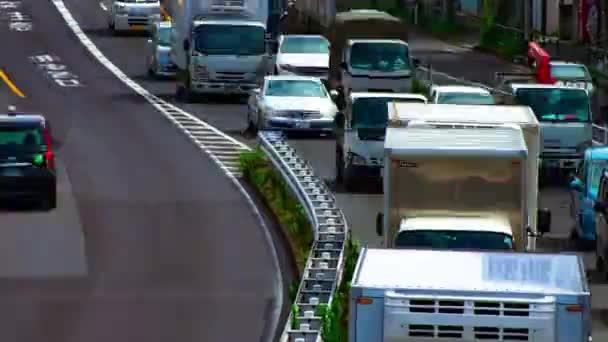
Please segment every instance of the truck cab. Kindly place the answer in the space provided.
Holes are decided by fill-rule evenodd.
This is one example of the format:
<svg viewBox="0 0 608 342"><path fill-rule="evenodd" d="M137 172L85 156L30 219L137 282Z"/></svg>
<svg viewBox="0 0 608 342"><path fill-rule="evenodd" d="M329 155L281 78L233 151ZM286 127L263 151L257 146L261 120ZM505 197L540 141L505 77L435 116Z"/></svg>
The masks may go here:
<svg viewBox="0 0 608 342"><path fill-rule="evenodd" d="M587 90L564 86L517 83L512 83L509 88L517 104L531 107L541 125L541 166L542 174L546 171L565 173L574 170L583 157L584 151L592 145L592 119L591 102Z"/></svg>
<svg viewBox="0 0 608 342"><path fill-rule="evenodd" d="M515 250L515 244L508 218L497 216L455 216L418 217L414 216L402 220L397 234L395 238L394 247L398 249L404 248L431 249L435 250L440 249L458 250L462 249L473 250Z"/></svg>
<svg viewBox="0 0 608 342"><path fill-rule="evenodd" d="M377 93L355 92L349 95L342 107L342 112L338 115L334 131L336 138L336 181L343 184L347 190L351 190L364 179L369 180L376 180L380 178L383 165L384 141L385 132L388 122L388 102L427 104L427 99L423 95L415 94Z"/></svg>

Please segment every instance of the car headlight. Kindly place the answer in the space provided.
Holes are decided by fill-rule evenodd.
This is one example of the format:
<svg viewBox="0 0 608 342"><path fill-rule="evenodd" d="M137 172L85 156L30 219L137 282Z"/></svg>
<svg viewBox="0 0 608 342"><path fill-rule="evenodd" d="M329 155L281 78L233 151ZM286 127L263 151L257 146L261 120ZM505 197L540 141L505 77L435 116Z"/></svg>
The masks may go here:
<svg viewBox="0 0 608 342"><path fill-rule="evenodd" d="M347 157L350 161L350 164L355 165L366 165L367 163L366 158L352 152L349 152L347 156Z"/></svg>
<svg viewBox="0 0 608 342"><path fill-rule="evenodd" d="M589 141L585 141L577 145L576 149L577 153L584 153L588 148L592 147L593 143L592 140L587 140Z"/></svg>

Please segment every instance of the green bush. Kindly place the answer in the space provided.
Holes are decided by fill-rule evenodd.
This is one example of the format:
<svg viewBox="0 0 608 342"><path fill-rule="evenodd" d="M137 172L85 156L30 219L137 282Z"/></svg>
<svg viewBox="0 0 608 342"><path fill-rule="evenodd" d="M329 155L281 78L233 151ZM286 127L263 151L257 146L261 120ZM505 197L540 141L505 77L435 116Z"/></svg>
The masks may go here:
<svg viewBox="0 0 608 342"><path fill-rule="evenodd" d="M425 84L421 81L417 79L412 79L412 84L411 93L420 94L425 95L423 96L428 96L429 92L429 86Z"/></svg>
<svg viewBox="0 0 608 342"><path fill-rule="evenodd" d="M480 46L485 49L496 53L503 58L512 59L514 56L524 54L526 50L526 42L520 32L512 31L502 28L494 24L489 27L482 29L482 34L480 42Z"/></svg>
<svg viewBox="0 0 608 342"><path fill-rule="evenodd" d="M349 238L345 243L344 254L344 268L341 282L329 306L325 305L317 307L317 313L322 319L322 329L321 334L324 342L348 342L348 337L349 299L350 285L359 255L360 249L359 243Z"/></svg>
<svg viewBox="0 0 608 342"><path fill-rule="evenodd" d="M288 239L298 267L302 272L307 259L313 239L313 234L304 209L294 197L283 179L274 169L261 149L255 149L255 150L242 152L239 158L239 165L245 179L253 186L254 186L264 199L278 220L281 226L284 230Z"/></svg>

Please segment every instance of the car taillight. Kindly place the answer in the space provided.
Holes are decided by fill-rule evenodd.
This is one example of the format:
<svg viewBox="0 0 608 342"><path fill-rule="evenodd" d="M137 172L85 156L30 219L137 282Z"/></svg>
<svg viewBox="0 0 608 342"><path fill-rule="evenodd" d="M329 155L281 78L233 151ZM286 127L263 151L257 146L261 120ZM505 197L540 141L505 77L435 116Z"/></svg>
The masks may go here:
<svg viewBox="0 0 608 342"><path fill-rule="evenodd" d="M48 127L45 127L43 132L47 149L47 150L44 154L45 161L47 167L53 169L55 168L55 164L54 155L52 151L51 141L51 137L49 132Z"/></svg>

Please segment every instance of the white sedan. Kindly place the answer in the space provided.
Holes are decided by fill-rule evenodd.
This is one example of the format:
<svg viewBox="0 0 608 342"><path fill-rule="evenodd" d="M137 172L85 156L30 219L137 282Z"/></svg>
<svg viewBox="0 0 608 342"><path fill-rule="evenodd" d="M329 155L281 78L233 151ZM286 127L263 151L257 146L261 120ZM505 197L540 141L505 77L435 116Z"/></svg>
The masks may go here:
<svg viewBox="0 0 608 342"><path fill-rule="evenodd" d="M465 86L432 86L430 93L430 102L438 104L450 104L473 105L491 105L495 104L494 98L489 91L481 87Z"/></svg>
<svg viewBox="0 0 608 342"><path fill-rule="evenodd" d="M322 79L327 79L329 70L329 41L321 35L281 35L278 40L279 45L276 57L275 74L280 75L297 75L318 77Z"/></svg>
<svg viewBox="0 0 608 342"><path fill-rule="evenodd" d="M320 79L306 76L275 76L265 76L262 87L253 91L248 101L248 111L247 118L250 130L254 132L261 130L310 130L322 132L331 132L333 128L333 121L338 110L332 99L337 95L328 91Z"/></svg>

